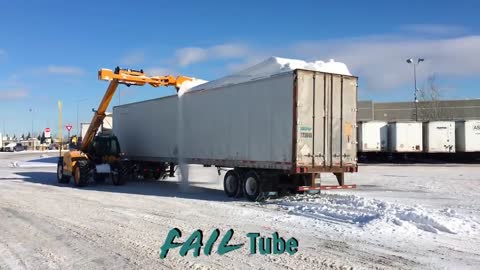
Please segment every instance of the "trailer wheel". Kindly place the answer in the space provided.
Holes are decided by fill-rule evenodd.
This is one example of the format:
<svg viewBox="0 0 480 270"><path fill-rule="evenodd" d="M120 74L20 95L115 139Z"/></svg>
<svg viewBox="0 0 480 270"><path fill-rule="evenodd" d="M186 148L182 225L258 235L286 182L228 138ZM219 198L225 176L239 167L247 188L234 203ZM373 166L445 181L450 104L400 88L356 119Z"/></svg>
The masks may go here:
<svg viewBox="0 0 480 270"><path fill-rule="evenodd" d="M262 189L262 184L261 179L257 172L253 171L248 171L244 178L243 185L243 192L246 198L251 201L259 201L261 200L261 196L263 192Z"/></svg>
<svg viewBox="0 0 480 270"><path fill-rule="evenodd" d="M229 170L226 174L224 178L224 190L227 196L230 197L237 197L240 192L239 192L242 188L241 182L241 178L239 174L233 170Z"/></svg>
<svg viewBox="0 0 480 270"><path fill-rule="evenodd" d="M95 172L94 174L94 178L95 182L100 183L104 183L107 175L106 174L102 174L98 173Z"/></svg>
<svg viewBox="0 0 480 270"><path fill-rule="evenodd" d="M115 167L112 171L111 177L114 185L124 185L126 182L129 174L128 167L120 163L113 167Z"/></svg>
<svg viewBox="0 0 480 270"><path fill-rule="evenodd" d="M70 177L65 176L63 173L64 169L63 162L63 158L60 158L57 164L57 177L58 183L64 184L68 184L70 181Z"/></svg>
<svg viewBox="0 0 480 270"><path fill-rule="evenodd" d="M77 161L73 169L73 173L75 186L80 187L88 186L89 172L90 171L88 161L84 160L80 160L78 161Z"/></svg>

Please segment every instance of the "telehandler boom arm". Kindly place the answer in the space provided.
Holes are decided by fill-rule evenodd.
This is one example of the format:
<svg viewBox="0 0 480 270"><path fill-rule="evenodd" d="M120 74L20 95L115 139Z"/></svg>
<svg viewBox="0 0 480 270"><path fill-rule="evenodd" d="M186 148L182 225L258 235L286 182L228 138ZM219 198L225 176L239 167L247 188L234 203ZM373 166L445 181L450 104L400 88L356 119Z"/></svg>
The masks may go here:
<svg viewBox="0 0 480 270"><path fill-rule="evenodd" d="M118 66L114 71L107 69L101 69L98 73L98 78L101 80L111 81L104 96L98 108L93 117L90 125L82 141L80 149L82 152L86 153L96 134L98 129L102 124L105 117L105 113L116 91L117 87L121 84L129 86L133 85L140 86L147 84L149 84L154 87L167 86L172 86L176 87L177 91L183 82L192 80L192 78L181 76L175 77L170 75L166 76L157 76L147 77L142 69L141 71L126 69L120 69Z"/></svg>

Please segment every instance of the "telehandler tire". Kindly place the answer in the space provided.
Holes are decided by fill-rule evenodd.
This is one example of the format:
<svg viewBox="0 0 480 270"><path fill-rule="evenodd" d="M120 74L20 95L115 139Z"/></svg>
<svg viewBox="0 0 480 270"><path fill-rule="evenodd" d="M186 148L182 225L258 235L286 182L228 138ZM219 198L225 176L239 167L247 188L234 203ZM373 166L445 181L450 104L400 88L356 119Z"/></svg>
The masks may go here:
<svg viewBox="0 0 480 270"><path fill-rule="evenodd" d="M63 158L60 158L57 164L57 179L58 183L64 184L68 184L70 181L70 177L64 175L63 173L64 169L63 164Z"/></svg>
<svg viewBox="0 0 480 270"><path fill-rule="evenodd" d="M73 174L74 182L75 186L80 187L84 187L88 185L88 183L90 172L88 161L84 160L80 160L78 161L77 161L73 169Z"/></svg>

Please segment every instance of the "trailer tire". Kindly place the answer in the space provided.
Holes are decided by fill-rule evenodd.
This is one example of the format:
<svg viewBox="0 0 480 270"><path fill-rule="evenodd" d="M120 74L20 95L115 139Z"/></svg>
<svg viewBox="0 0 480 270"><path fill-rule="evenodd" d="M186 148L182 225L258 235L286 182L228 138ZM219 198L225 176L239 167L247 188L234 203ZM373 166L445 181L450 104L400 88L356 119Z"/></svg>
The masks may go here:
<svg viewBox="0 0 480 270"><path fill-rule="evenodd" d="M70 177L68 177L63 174L64 170L63 162L63 158L59 158L59 160L57 164L57 177L58 183L64 184L68 184L70 181Z"/></svg>
<svg viewBox="0 0 480 270"><path fill-rule="evenodd" d="M124 185L127 181L127 180L129 173L128 167L123 164L119 163L120 164L117 164L113 170L117 171L116 172L111 174L112 182L115 185Z"/></svg>
<svg viewBox="0 0 480 270"><path fill-rule="evenodd" d="M73 169L73 175L75 186L80 187L84 187L88 185L89 175L90 168L87 160L78 160L75 165Z"/></svg>
<svg viewBox="0 0 480 270"><path fill-rule="evenodd" d="M104 183L107 176L106 174L102 174L98 173L95 172L94 174L94 178L95 182L100 183Z"/></svg>
<svg viewBox="0 0 480 270"><path fill-rule="evenodd" d="M262 200L263 191L261 178L258 173L252 170L246 173L243 182L243 192L246 198L251 201L258 201Z"/></svg>
<svg viewBox="0 0 480 270"><path fill-rule="evenodd" d="M242 183L240 175L235 171L234 170L230 170L225 174L224 179L224 184L223 182L224 190L225 192L228 197L237 197L237 195L242 188Z"/></svg>

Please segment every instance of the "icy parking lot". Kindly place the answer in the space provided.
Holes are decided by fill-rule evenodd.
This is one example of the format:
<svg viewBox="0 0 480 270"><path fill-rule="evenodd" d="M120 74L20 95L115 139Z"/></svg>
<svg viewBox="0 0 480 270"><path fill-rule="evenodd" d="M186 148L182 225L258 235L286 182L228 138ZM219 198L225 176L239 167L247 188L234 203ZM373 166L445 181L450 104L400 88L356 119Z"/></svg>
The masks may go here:
<svg viewBox="0 0 480 270"><path fill-rule="evenodd" d="M480 262L480 165L445 165L391 165L386 164L361 166L358 174L347 175L347 183L357 183L358 190L340 191L327 191L321 194L301 195L272 199L259 203L229 199L222 192L223 175L218 176L215 168L190 167L190 189L183 191L175 179L161 182L132 182L120 187L107 184L92 185L83 189L57 184L55 173L55 153L0 153L0 269L90 269L94 268L163 269L377 269L478 269ZM166 259L159 259L159 250L169 230L175 227L182 229L184 241L195 229L202 229L206 236L216 227L224 232L231 228L235 231L232 242L241 244L248 232L258 232L265 236L276 232L285 237L294 237L300 242L296 255L250 255L247 248L221 256L217 255L193 257L191 253L184 257L180 257L177 250L172 250ZM334 177L325 175L323 182L334 184Z"/></svg>

